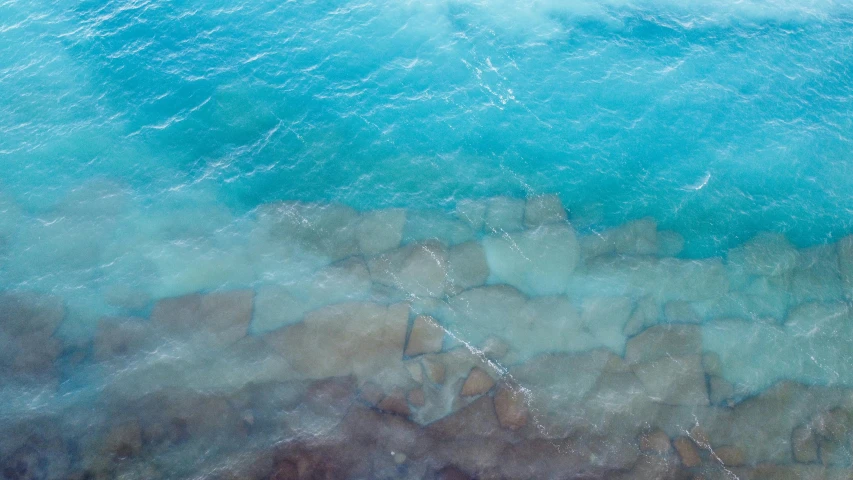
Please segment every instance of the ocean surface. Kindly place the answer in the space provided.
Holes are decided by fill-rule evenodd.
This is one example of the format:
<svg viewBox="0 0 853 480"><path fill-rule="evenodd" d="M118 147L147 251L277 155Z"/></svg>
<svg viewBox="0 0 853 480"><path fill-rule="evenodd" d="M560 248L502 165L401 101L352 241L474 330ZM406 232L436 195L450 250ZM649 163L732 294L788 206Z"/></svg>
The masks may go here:
<svg viewBox="0 0 853 480"><path fill-rule="evenodd" d="M846 0L594 0L266 1L0 1L0 479L568 478L853 478L853 191L853 3Z"/></svg>

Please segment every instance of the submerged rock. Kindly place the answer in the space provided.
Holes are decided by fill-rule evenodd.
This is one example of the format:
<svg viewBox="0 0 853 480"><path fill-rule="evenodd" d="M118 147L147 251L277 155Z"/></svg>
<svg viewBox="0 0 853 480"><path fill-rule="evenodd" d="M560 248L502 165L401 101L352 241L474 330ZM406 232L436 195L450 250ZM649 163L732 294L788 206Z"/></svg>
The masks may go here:
<svg viewBox="0 0 853 480"><path fill-rule="evenodd" d="M668 323L701 323L702 319L689 302L676 300L665 303L663 310L664 318Z"/></svg>
<svg viewBox="0 0 853 480"><path fill-rule="evenodd" d="M480 343L493 332L512 326L511 318L524 308L527 298L514 288L504 285L496 285L473 288L449 299L447 315L451 321L447 323L459 328L463 337L469 342Z"/></svg>
<svg viewBox="0 0 853 480"><path fill-rule="evenodd" d="M34 437L31 441L12 452L0 462L0 466L4 479L13 480L65 480L69 464L68 452L62 447L44 445L44 440Z"/></svg>
<svg viewBox="0 0 853 480"><path fill-rule="evenodd" d="M481 395L489 391L495 384L495 380L485 371L476 367L471 370L462 387L460 394L462 397Z"/></svg>
<svg viewBox="0 0 853 480"><path fill-rule="evenodd" d="M113 425L107 433L104 441L102 454L106 455L110 458L114 458L120 460L139 455L143 448L142 431L141 427L138 421L133 419Z"/></svg>
<svg viewBox="0 0 853 480"><path fill-rule="evenodd" d="M687 356L664 356L647 362L635 364L632 369L644 386L649 395L658 402L673 405L709 405L709 400L704 371L702 367L701 357L697 355L689 355Z"/></svg>
<svg viewBox="0 0 853 480"><path fill-rule="evenodd" d="M494 404L497 417L502 426L511 430L516 430L526 425L528 421L528 417L529 413L526 404L526 397L524 393L521 389L511 387L507 385L502 385L498 390L494 397Z"/></svg>
<svg viewBox="0 0 853 480"><path fill-rule="evenodd" d="M265 340L290 362L297 373L308 378L321 378L353 374L365 380L372 379L384 371L399 376L410 376L402 363L402 358L409 318L409 307L403 303L389 306L370 303L347 303L325 307L308 313L302 322L279 329L266 335Z"/></svg>
<svg viewBox="0 0 853 480"><path fill-rule="evenodd" d="M442 348L445 333L443 328L438 324L437 320L429 316L423 315L419 315L414 320L405 351L406 356L415 356L427 353L433 353L440 352Z"/></svg>
<svg viewBox="0 0 853 480"><path fill-rule="evenodd" d="M240 415L224 397L215 395L206 395L187 389L170 389L148 394L134 402L134 410L139 416L143 442L157 448L161 448L188 442L215 442L230 438L244 438L247 433L245 423Z"/></svg>
<svg viewBox="0 0 853 480"><path fill-rule="evenodd" d="M483 241L487 261L494 281L511 285L530 295L551 295L565 292L571 275L579 261L579 245L574 230L567 224L544 225L534 230L486 237Z"/></svg>
<svg viewBox="0 0 853 480"><path fill-rule="evenodd" d="M150 323L141 318L124 318L108 317L100 320L94 341L93 352L96 361L102 361L139 354L147 347L153 346L156 336L152 334L153 329Z"/></svg>
<svg viewBox="0 0 853 480"><path fill-rule="evenodd" d="M723 446L712 449L712 457L714 457L726 467L741 466L746 464L746 457L742 449L736 446Z"/></svg>
<svg viewBox="0 0 853 480"><path fill-rule="evenodd" d="M403 261L397 276L396 285L403 291L415 296L432 297L440 297L444 296L447 280L448 261L446 249L440 242L428 241L421 244L412 245L410 252Z"/></svg>
<svg viewBox="0 0 853 480"><path fill-rule="evenodd" d="M583 301L581 308L582 312L581 320L585 328L595 339L593 346L605 346L616 352L621 353L625 346L626 338L624 334L625 327L634 309L631 299L627 297L589 297Z"/></svg>
<svg viewBox="0 0 853 480"><path fill-rule="evenodd" d="M718 376L710 376L708 380L709 398L712 405L731 405L735 392L734 386L723 378Z"/></svg>
<svg viewBox="0 0 853 480"><path fill-rule="evenodd" d="M677 452L684 466L690 468L695 467L701 464L701 458L698 449L692 440L685 436L680 436L673 441L673 445Z"/></svg>
<svg viewBox="0 0 853 480"><path fill-rule="evenodd" d="M436 480L473 480L474 478L454 466L446 466L439 470L436 474L434 478Z"/></svg>
<svg viewBox="0 0 853 480"><path fill-rule="evenodd" d="M1 292L0 297L0 378L0 384L10 381L17 380L54 383L56 371L55 363L61 352L62 346L59 340L53 336L65 316L64 306L58 299L29 292Z"/></svg>
<svg viewBox="0 0 853 480"><path fill-rule="evenodd" d="M61 352L62 347L59 340L53 337L47 337L37 334L14 337L4 333L0 333L0 370L1 374L0 384L12 379L40 381L53 381L55 373L55 363Z"/></svg>
<svg viewBox="0 0 853 480"><path fill-rule="evenodd" d="M567 213L559 196L555 195L539 195L527 199L525 207L524 218L524 225L528 228L535 228L546 224L566 222L567 218Z"/></svg>
<svg viewBox="0 0 853 480"><path fill-rule="evenodd" d="M519 231L523 229L523 221L525 210L525 204L524 200L508 197L495 197L488 200L484 220L486 230L499 233Z"/></svg>
<svg viewBox="0 0 853 480"><path fill-rule="evenodd" d="M797 264L791 275L790 286L790 293L793 298L791 302L798 304L810 301L817 301L828 302L845 297L845 290L841 272L841 263L836 244L826 244L800 250Z"/></svg>
<svg viewBox="0 0 853 480"><path fill-rule="evenodd" d="M360 252L365 255L373 255L396 248L400 245L406 220L406 211L401 209L391 209L387 210L379 210L368 212L362 215L355 228L355 235Z"/></svg>
<svg viewBox="0 0 853 480"><path fill-rule="evenodd" d="M377 405L378 409L406 417L408 417L411 413L406 396L399 388L395 389L381 400Z"/></svg>
<svg viewBox="0 0 853 480"><path fill-rule="evenodd" d="M495 360L501 360L506 356L510 348L509 344L499 338L493 336L486 339L483 343L481 351L488 359Z"/></svg>
<svg viewBox="0 0 853 480"><path fill-rule="evenodd" d="M424 391L422 388L418 388L409 391L406 396L410 404L416 407L420 407L424 406L426 401Z"/></svg>
<svg viewBox="0 0 853 480"><path fill-rule="evenodd" d="M657 231L658 248L657 255L663 257L675 257L683 250L685 243L684 237L680 234L673 231Z"/></svg>
<svg viewBox="0 0 853 480"><path fill-rule="evenodd" d="M446 370L444 363L437 359L423 359L423 367L427 378L434 384L442 384L445 382Z"/></svg>
<svg viewBox="0 0 853 480"><path fill-rule="evenodd" d="M671 324L673 325L661 325L650 327L628 341L625 350L625 358L628 363L635 363L653 360L665 356L678 355L693 355L702 351L702 334L700 326Z"/></svg>
<svg viewBox="0 0 853 480"><path fill-rule="evenodd" d="M598 296L607 293L612 295L651 296L659 305L672 300L701 301L718 299L729 291L729 281L726 270L719 259L695 260L684 260L671 258L633 257L628 256L610 257L598 257L588 263L585 276L578 278L578 284L572 286L583 292L595 292Z"/></svg>
<svg viewBox="0 0 853 480"><path fill-rule="evenodd" d="M476 232L483 230L487 206L486 201L478 200L470 200L464 199L459 201L456 207L456 214L459 219L471 226L471 228Z"/></svg>
<svg viewBox="0 0 853 480"><path fill-rule="evenodd" d="M436 438L453 440L461 438L481 437L486 438L495 434L501 430L500 424L495 411L492 399L487 396L482 396L471 403L452 414L431 424L426 428L426 432ZM504 437L496 436L498 440Z"/></svg>
<svg viewBox="0 0 853 480"><path fill-rule="evenodd" d="M65 309L60 299L54 297L39 295L35 293L21 291L19 292L0 292L0 330L11 336L35 335L46 337L54 333L65 316Z"/></svg>
<svg viewBox="0 0 853 480"><path fill-rule="evenodd" d="M658 253L657 223L649 218L629 222L621 226L609 229L583 238L581 242L585 258L591 258L616 253L626 255L653 255Z"/></svg>
<svg viewBox="0 0 853 480"><path fill-rule="evenodd" d="M235 290L204 295L194 294L160 300L154 307L151 316L151 323L170 334L195 336L203 334L217 343L226 345L233 343L246 335L252 318L254 292L250 290Z"/></svg>
<svg viewBox="0 0 853 480"><path fill-rule="evenodd" d="M254 333L263 333L300 321L308 311L324 306L332 304L366 299L371 289L372 285L369 271L364 261L356 256L325 267L307 277L287 285L265 285L258 288L254 301L254 312L250 329Z"/></svg>
<svg viewBox="0 0 853 480"><path fill-rule="evenodd" d="M307 253L324 257L331 261L339 260L358 253L359 247L356 233L361 215L353 209L342 205L295 202L279 202L263 205L257 212L259 225L268 237L278 243L284 243L294 246ZM375 223L383 224L381 220Z"/></svg>
<svg viewBox="0 0 853 480"><path fill-rule="evenodd" d="M439 242L430 240L422 243L408 245L382 254L369 260L368 265L371 277L375 283L381 284L397 289L407 297L443 297L447 284L448 259L445 246Z"/></svg>
<svg viewBox="0 0 853 480"><path fill-rule="evenodd" d="M449 245L455 245L475 240L475 231L468 223L450 216L440 211L407 211L406 216L406 224L404 229L402 242L406 244L434 240L443 242Z"/></svg>
<svg viewBox="0 0 853 480"><path fill-rule="evenodd" d="M490 271L483 248L479 242L468 242L450 248L448 255L448 268L447 277L448 283L453 292L457 294L464 290L474 287L484 285L489 277Z"/></svg>
<svg viewBox="0 0 853 480"><path fill-rule="evenodd" d="M672 448L669 436L664 432L660 430L657 430L644 434L640 438L640 448L642 451L651 452L662 454L668 453Z"/></svg>
<svg viewBox="0 0 853 480"><path fill-rule="evenodd" d="M812 430L807 426L799 426L792 431L791 441L793 457L796 462L803 463L812 463L819 461L818 452L818 445Z"/></svg>
<svg viewBox="0 0 853 480"><path fill-rule="evenodd" d="M795 247L782 234L761 233L743 245L729 251L728 262L737 268L742 269L746 274L774 276L786 274L793 270L797 263L798 253Z"/></svg>

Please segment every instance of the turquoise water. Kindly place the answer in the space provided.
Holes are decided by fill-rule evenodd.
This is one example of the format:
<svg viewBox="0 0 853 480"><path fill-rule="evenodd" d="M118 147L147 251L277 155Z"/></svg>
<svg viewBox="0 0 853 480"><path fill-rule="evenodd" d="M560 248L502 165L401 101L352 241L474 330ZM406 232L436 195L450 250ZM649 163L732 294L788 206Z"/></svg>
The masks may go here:
<svg viewBox="0 0 853 480"><path fill-rule="evenodd" d="M605 225L650 215L688 238L688 255L703 256L740 243L762 229L785 232L799 245L813 245L850 232L850 110L850 12L842 2L715 4L590 2L572 7L548 2L457 2L419 3L254 2L246 4L118 2L71 5L13 2L3 5L2 174L4 189L28 211L38 212L54 204L84 179L101 176L117 178L147 203L174 189L202 190L238 213L277 199L336 200L358 207L450 207L460 198L539 192L560 193L571 209L595 204Z"/></svg>
<svg viewBox="0 0 853 480"><path fill-rule="evenodd" d="M371 459L372 468L327 460L327 478L433 478L449 466L482 478L560 478L555 471L609 478L663 478L684 471L712 478L806 478L822 467L842 479L853 464L853 369L849 344L853 329L853 92L853 4L843 1L452 1L252 2L180 1L44 2L0 2L0 292L0 427L9 439L0 441L2 478L213 478L259 460L257 478L302 478L343 441L373 446L351 456ZM501 433L448 438L441 426L483 403L499 413ZM448 454L446 445L527 445L508 433L552 442L536 455ZM690 466L689 453L647 448L655 428L674 440L703 425L711 443L689 436L703 462ZM486 372L498 386L465 395L472 367ZM425 328L428 347L411 350L417 328ZM351 440L357 430L386 432L368 441ZM528 458L500 467L486 457ZM398 427L418 439L406 444ZM442 381L429 377L441 363ZM545 457L571 463L554 467Z"/></svg>

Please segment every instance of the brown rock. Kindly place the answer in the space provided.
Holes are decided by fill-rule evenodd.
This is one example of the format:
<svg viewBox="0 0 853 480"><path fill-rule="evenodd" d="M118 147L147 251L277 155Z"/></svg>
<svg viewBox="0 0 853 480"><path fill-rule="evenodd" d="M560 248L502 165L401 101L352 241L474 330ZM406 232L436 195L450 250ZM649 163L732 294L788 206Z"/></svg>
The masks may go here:
<svg viewBox="0 0 853 480"><path fill-rule="evenodd" d="M497 416L499 421L502 426L511 430L516 430L526 425L528 421L529 414L524 393L519 390L503 385L497 392L494 398L494 404Z"/></svg>
<svg viewBox="0 0 853 480"><path fill-rule="evenodd" d="M415 356L427 353L436 353L441 351L445 332L443 329L433 317L426 315L419 315L414 320L412 329L405 352L406 356Z"/></svg>
<svg viewBox="0 0 853 480"><path fill-rule="evenodd" d="M407 395L408 400L410 404L417 407L421 407L425 405L425 396L424 392L422 388L418 388L410 391Z"/></svg>
<svg viewBox="0 0 853 480"><path fill-rule="evenodd" d="M381 400L377 406L381 410L400 415L407 418L411 413L408 403L404 394L401 389L396 389Z"/></svg>
<svg viewBox="0 0 853 480"><path fill-rule="evenodd" d="M663 454L669 452L671 449L671 444L669 436L661 430L656 430L642 435L640 439L640 450L648 452L653 452Z"/></svg>
<svg viewBox="0 0 853 480"><path fill-rule="evenodd" d="M722 446L713 449L713 455L725 466L743 466L746 462L746 457L744 452L741 448L734 446Z"/></svg>
<svg viewBox="0 0 853 480"><path fill-rule="evenodd" d="M791 438L792 451L795 461L801 463L812 463L818 461L818 446L814 435L811 429L807 426L799 426L793 430Z"/></svg>
<svg viewBox="0 0 853 480"><path fill-rule="evenodd" d="M427 378L434 383L439 384L443 384L446 376L446 367L440 360L434 359L424 359L423 364Z"/></svg>
<svg viewBox="0 0 853 480"><path fill-rule="evenodd" d="M470 372L462 387L461 396L474 396L483 394L489 391L495 384L494 380L487 372L475 366Z"/></svg>
<svg viewBox="0 0 853 480"><path fill-rule="evenodd" d="M698 449L690 438L683 436L677 438L673 441L673 445L678 453L684 466L690 468L698 466L701 462L701 458Z"/></svg>

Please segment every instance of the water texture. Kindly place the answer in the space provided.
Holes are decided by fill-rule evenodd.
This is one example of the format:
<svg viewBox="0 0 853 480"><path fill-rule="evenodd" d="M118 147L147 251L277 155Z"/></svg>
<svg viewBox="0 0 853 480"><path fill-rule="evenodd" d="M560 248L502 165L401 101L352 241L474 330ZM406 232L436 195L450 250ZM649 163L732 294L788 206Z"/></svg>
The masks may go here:
<svg viewBox="0 0 853 480"><path fill-rule="evenodd" d="M250 2L184 1L46 2L0 2L0 477L7 479L564 478L853 479L853 147L853 4L845 1L456 1Z"/></svg>

